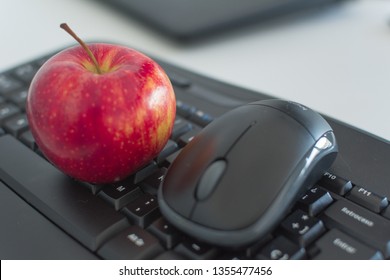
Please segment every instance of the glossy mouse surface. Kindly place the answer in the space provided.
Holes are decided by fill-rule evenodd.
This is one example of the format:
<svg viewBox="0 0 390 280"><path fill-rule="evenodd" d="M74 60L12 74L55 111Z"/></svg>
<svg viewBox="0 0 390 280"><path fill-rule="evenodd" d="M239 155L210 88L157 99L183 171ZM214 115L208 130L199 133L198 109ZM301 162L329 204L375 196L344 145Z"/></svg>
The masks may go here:
<svg viewBox="0 0 390 280"><path fill-rule="evenodd" d="M243 246L259 240L276 227L289 211L297 198L313 185L332 164L337 154L337 144L331 127L319 114L298 103L280 100L266 100L252 103L239 107L223 115L204 128L182 151L170 167L159 190L158 198L161 211L167 220L186 233L200 240L220 246Z"/></svg>

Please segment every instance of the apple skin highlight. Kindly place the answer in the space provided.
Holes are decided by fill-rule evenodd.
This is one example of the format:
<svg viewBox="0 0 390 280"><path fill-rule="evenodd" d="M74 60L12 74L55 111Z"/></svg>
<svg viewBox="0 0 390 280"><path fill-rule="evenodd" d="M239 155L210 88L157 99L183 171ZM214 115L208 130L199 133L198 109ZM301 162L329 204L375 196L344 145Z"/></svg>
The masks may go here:
<svg viewBox="0 0 390 280"><path fill-rule="evenodd" d="M78 180L93 183L109 183L124 179L141 168L157 156L167 142L172 132L176 111L175 95L169 79L161 67L151 59L137 51L126 47L107 44L88 44L90 49L96 58L102 73L98 74L92 60L80 45L65 50L52 57L41 68L33 79L29 91L26 108L30 128L38 146L47 159L65 173Z"/></svg>

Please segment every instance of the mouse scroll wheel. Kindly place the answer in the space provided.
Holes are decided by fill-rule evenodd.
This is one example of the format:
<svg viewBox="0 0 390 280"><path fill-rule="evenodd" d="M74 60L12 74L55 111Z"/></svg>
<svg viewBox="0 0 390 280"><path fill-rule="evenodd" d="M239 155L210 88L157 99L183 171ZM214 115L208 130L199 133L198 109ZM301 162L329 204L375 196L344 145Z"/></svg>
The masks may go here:
<svg viewBox="0 0 390 280"><path fill-rule="evenodd" d="M225 160L221 159L216 161L215 161L207 167L206 171L203 174L199 181L198 186L197 186L195 195L197 200L200 201L207 199L213 191L214 190L226 168L227 164Z"/></svg>

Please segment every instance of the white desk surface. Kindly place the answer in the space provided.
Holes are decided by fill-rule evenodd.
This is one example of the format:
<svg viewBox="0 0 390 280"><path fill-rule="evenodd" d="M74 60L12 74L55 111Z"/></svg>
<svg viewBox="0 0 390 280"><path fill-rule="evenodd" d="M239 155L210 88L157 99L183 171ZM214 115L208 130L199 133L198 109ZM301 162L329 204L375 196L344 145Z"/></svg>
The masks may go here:
<svg viewBox="0 0 390 280"><path fill-rule="evenodd" d="M246 29L222 35L191 45L179 44L121 13L93 0L0 0L0 71L74 43L73 39L59 27L59 23L66 22L85 40L94 40L98 39L126 44L178 65L214 78L275 96L300 102L316 110L388 140L390 136L390 0L354 0L315 15L287 20L278 24L266 25L255 25Z"/></svg>

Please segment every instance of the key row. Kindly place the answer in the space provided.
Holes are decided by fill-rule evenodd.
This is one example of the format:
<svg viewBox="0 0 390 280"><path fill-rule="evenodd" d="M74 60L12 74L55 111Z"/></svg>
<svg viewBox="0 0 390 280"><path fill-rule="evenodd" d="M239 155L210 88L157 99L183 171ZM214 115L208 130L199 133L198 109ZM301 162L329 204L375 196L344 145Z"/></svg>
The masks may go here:
<svg viewBox="0 0 390 280"><path fill-rule="evenodd" d="M336 175L329 172L326 172L322 178L317 184L335 194L346 198L360 205L373 212L380 214L389 219L390 219L390 209L389 202L387 197L376 193L372 191L368 188L353 184L352 182L346 179Z"/></svg>

